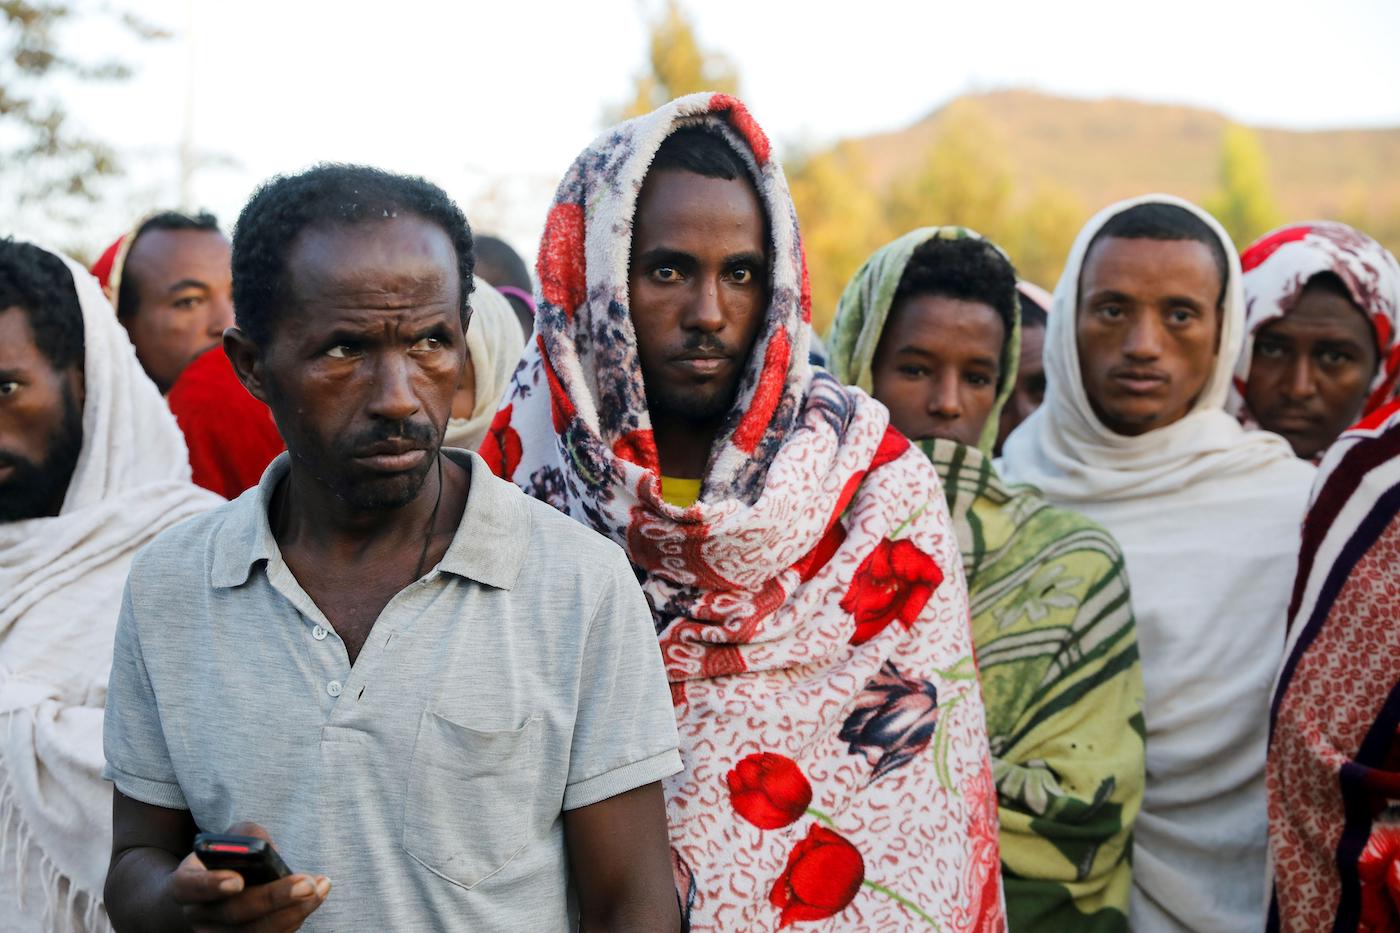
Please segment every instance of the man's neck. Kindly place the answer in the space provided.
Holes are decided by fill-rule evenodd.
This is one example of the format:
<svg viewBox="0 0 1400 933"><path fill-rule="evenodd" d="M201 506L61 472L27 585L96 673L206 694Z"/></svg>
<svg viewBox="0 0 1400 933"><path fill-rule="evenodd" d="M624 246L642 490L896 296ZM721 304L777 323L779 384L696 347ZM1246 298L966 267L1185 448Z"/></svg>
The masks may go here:
<svg viewBox="0 0 1400 933"><path fill-rule="evenodd" d="M721 419L699 422L682 418L653 415L653 434L663 475L679 479L702 479L709 460L711 449L720 429Z"/></svg>

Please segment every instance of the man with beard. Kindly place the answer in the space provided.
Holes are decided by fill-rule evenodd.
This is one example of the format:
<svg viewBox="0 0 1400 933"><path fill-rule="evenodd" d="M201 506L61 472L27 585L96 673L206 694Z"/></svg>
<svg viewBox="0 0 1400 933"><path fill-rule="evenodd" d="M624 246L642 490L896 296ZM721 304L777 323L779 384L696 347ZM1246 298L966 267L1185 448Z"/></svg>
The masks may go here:
<svg viewBox="0 0 1400 933"><path fill-rule="evenodd" d="M252 493L157 540L133 566L118 628L106 735L107 773L116 785L108 901L113 920L141 929L315 929L668 930L679 922L668 867L661 779L679 769L675 729L646 605L621 551L494 477L475 454L439 449L464 364L473 264L471 233L458 207L430 183L363 167L327 165L269 182L250 199L237 226L233 259L237 323L224 344L244 385L271 408L287 447ZM253 885L232 871L207 870L191 849L198 830L270 838L293 874Z"/></svg>
<svg viewBox="0 0 1400 933"><path fill-rule="evenodd" d="M0 844L5 870L0 872L0 914L8 930L106 929L101 900L111 794L101 777L103 705L122 586L134 553L162 530L219 502L192 485L180 433L153 383L146 377L96 282L76 264L31 244L0 239Z"/></svg>
<svg viewBox="0 0 1400 933"><path fill-rule="evenodd" d="M953 532L934 467L891 427L884 406L809 365L810 304L793 205L767 139L743 105L726 95L695 94L606 132L581 154L560 185L539 252L540 298L535 334L481 452L498 472L625 547L650 603L670 682L687 770L667 782L673 868L691 930L773 931L799 921L831 920L823 929L866 931L994 929L1002 922L993 788L981 698L973 661L965 587Z"/></svg>

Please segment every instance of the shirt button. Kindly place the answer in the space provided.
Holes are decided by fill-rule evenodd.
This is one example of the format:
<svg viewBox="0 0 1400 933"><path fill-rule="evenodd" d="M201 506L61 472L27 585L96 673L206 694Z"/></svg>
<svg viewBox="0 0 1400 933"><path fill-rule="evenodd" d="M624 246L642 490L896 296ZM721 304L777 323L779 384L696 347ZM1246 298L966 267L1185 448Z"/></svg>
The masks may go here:
<svg viewBox="0 0 1400 933"><path fill-rule="evenodd" d="M320 641L325 639L328 633L326 628L318 624L312 628L312 637L316 640Z"/></svg>
<svg viewBox="0 0 1400 933"><path fill-rule="evenodd" d="M340 696L342 692L342 684L337 680L332 680L327 685L327 691L330 696L334 698Z"/></svg>

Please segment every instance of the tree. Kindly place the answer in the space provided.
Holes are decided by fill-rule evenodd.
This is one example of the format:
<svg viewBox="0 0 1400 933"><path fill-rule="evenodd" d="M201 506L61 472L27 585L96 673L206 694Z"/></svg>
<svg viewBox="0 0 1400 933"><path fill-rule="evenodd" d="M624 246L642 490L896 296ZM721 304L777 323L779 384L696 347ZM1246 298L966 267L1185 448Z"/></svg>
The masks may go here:
<svg viewBox="0 0 1400 933"><path fill-rule="evenodd" d="M1219 168L1220 189L1204 205L1218 219L1241 249L1260 236L1280 224L1282 216L1273 198L1268 180L1267 160L1257 135L1248 128L1232 124L1225 128L1221 144Z"/></svg>
<svg viewBox="0 0 1400 933"><path fill-rule="evenodd" d="M923 226L958 225L968 227L995 240L1007 233L1012 185L1012 176L1002 140L973 100L958 100L947 106L939 122L936 136L921 165L892 187L887 210L890 222L899 234Z"/></svg>
<svg viewBox="0 0 1400 933"><path fill-rule="evenodd" d="M803 244L807 258L812 293L813 325L817 333L823 333L833 317L842 290L867 257L891 237L881 200L867 183L865 167L855 146L849 143L842 143L831 149L789 161L788 174L790 189L799 219Z"/></svg>
<svg viewBox="0 0 1400 933"><path fill-rule="evenodd" d="M677 0L667 0L664 10L649 25L649 50L648 69L635 77L632 100L608 119L609 123L648 113L677 97L701 91L715 91L737 95L739 84L737 69L725 56L701 49L692 24Z"/></svg>
<svg viewBox="0 0 1400 933"><path fill-rule="evenodd" d="M1012 259L1019 277L1053 291L1077 233L1091 214L1080 199L1065 189L1043 180L1034 189L1022 208L1017 211L1009 230L999 243Z"/></svg>
<svg viewBox="0 0 1400 933"><path fill-rule="evenodd" d="M97 182L120 171L113 148L75 128L64 105L52 90L64 77L81 81L120 81L130 76L129 66L118 61L85 62L62 53L60 39L63 28L80 15L92 11L116 17L125 30L145 39L163 38L166 34L129 14L115 14L104 8L43 0L0 0L0 147L0 186L18 206L43 201L45 215L53 220L79 222L83 210L98 197Z"/></svg>

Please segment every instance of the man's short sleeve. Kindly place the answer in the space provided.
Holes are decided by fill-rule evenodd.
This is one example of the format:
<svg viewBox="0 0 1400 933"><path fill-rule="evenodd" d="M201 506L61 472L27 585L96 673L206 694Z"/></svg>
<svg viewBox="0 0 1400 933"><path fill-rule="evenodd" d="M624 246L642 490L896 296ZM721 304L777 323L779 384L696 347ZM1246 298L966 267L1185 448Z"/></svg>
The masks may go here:
<svg viewBox="0 0 1400 933"><path fill-rule="evenodd" d="M578 703L563 810L578 809L658 780L681 771L675 716L650 609L620 549L611 549L609 580L590 621L581 663Z"/></svg>
<svg viewBox="0 0 1400 933"><path fill-rule="evenodd" d="M142 802L171 809L189 809L176 778L160 720L156 699L146 666L133 604L132 581L129 577L124 594L116 634L104 724L103 741L106 764L102 774L125 795Z"/></svg>

